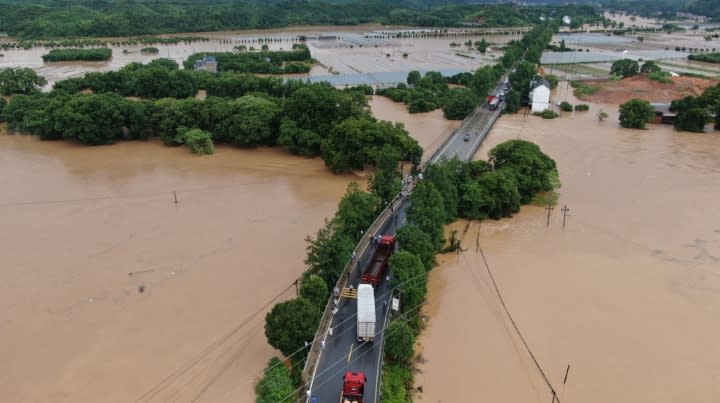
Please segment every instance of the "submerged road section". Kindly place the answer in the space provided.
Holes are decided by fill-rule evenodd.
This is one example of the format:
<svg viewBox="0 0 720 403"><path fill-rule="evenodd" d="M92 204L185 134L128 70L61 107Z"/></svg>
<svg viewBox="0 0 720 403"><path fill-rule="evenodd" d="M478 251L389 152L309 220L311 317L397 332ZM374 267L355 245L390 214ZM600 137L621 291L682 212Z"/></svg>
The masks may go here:
<svg viewBox="0 0 720 403"><path fill-rule="evenodd" d="M300 399L309 403L335 403L341 400L343 376L346 371L364 372L367 378L363 403L375 403L379 401L379 397L384 329L393 291L390 287L391 272L375 289L376 327L376 336L373 342L358 343L356 325L357 303L355 294L362 270L367 266L375 251L376 245L370 241L375 234L393 234L407 222L405 211L409 205L409 198L397 196L364 235L356 248L355 258L349 263L344 274L338 282L338 290L342 290L336 304L334 296L329 301L314 340L303 375L308 386L307 395ZM450 159L456 157L461 160L470 160L499 116L505 105L501 105L497 110L489 110L486 103L474 110L446 140L427 163L435 163L445 158ZM408 194L412 191L412 182L402 190Z"/></svg>

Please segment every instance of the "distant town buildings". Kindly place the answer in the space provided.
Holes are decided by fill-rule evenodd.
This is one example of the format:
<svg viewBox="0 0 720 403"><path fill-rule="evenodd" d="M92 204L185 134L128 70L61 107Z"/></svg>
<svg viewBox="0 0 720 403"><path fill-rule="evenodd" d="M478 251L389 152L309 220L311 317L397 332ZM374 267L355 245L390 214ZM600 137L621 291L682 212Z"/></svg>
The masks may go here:
<svg viewBox="0 0 720 403"><path fill-rule="evenodd" d="M212 56L206 56L202 58L204 59L199 60L194 63L194 71L206 71L216 73L218 64L217 60Z"/></svg>
<svg viewBox="0 0 720 403"><path fill-rule="evenodd" d="M531 106L531 113L542 112L547 109L550 109L550 99L551 85L546 79L542 78L531 82L531 90L529 94L529 98Z"/></svg>

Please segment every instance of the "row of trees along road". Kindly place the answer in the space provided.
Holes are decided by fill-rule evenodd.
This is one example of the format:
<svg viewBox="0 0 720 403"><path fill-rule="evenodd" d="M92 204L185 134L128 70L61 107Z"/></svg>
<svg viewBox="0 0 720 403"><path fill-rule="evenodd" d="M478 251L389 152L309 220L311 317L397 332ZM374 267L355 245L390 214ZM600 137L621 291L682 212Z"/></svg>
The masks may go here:
<svg viewBox="0 0 720 403"><path fill-rule="evenodd" d="M422 322L419 309L425 298L427 290L427 273L434 265L435 253L459 247L455 241L447 249L443 233L444 226L460 217L475 219L506 217L518 211L521 203L529 203L538 192L551 191L557 184L556 163L532 143L520 140L511 140L495 147L490 153L490 161L463 162L455 159L428 166L423 180L419 181L412 195L408 216L409 223L398 231L397 237L400 250L390 258L390 265L393 271L392 287L402 290L402 315L386 327L386 363L383 382L383 396L390 401L408 401L413 380L412 361L414 340L420 331ZM312 342L322 310L330 297L330 289L336 282L349 260L358 237L373 221L389 195L394 195L400 188L400 176L390 148L385 148L376 162L379 169L370 179L370 192L365 192L355 183L350 184L334 217L327 221L314 237L307 237L306 270L302 276L299 297L276 305L266 316L265 333L270 344L292 359L291 370L274 370L278 361L271 361L264 378L283 377L281 385L294 384L300 386L300 374L306 357L305 342ZM256 386L259 401L276 402L289 394L274 393L267 385L269 380L263 379ZM294 390L285 385L284 391Z"/></svg>
<svg viewBox="0 0 720 403"><path fill-rule="evenodd" d="M698 97L692 96L687 96L681 99L673 100L670 106L670 111L677 114L673 124L676 129L680 131L703 132L707 122L713 119L715 130L720 129L720 83L705 89L702 95ZM639 99L633 99L620 105L620 114L619 119L621 127L642 129L656 118L653 106L647 101Z"/></svg>
<svg viewBox="0 0 720 403"><path fill-rule="evenodd" d="M423 180L418 183L413 193L408 214L409 223L398 231L397 236L400 251L391 257L390 264L394 274L391 286L402 289L402 315L386 327L386 366L383 374L382 393L386 401L411 402L413 381L412 362L414 340L420 331L422 321L419 312L427 291L427 272L433 267L435 254L445 249L444 225L460 217L475 219L506 217L518 211L521 204L530 202L538 192L548 192L558 185L555 162L541 151L535 144L520 140L511 140L495 147L490 154L490 161L463 162L455 159L427 166ZM372 222L380 209L400 188L396 157L391 147L384 147L374 160L378 170L370 179L371 194L362 191L353 183L340 203L338 212L308 242L306 263L308 267L302 278L299 298L276 305L267 316L265 330L269 343L288 356L293 355L292 373L286 374L299 386L299 376L305 356L304 343L311 341L317 328L317 322L329 296L329 287L336 283L350 257L358 237ZM409 74L409 81L425 89L446 85L435 72L420 78L419 71ZM484 86L483 92L491 89L499 76L494 68L485 68L477 76L487 75L488 80L479 80L473 85ZM263 380L257 385L258 401L273 402L266 388L267 381ZM521 53L508 58L508 67L513 65ZM266 371L266 378L277 376L274 371ZM460 247L452 239L450 249ZM515 76L523 80L525 70ZM515 46L518 50L524 45L519 41ZM549 40L549 36L543 33L542 40ZM541 35L537 30L529 35ZM464 76L468 83L473 78Z"/></svg>
<svg viewBox="0 0 720 403"><path fill-rule="evenodd" d="M295 154L312 157L321 156L332 172L343 172L374 164L382 149L388 148L397 159L419 164L423 150L401 124L378 121L370 115L366 94L373 90L368 86L339 90L328 84L307 84L298 80L283 81L277 78L266 78L228 73L218 74L180 70L174 61L159 59L146 65L133 63L116 72L87 74L83 77L58 82L50 93L40 93L39 88L44 82L30 69L0 71L0 87L4 95L14 94L0 117L13 130L35 134L46 140L68 139L91 145L106 144L125 139L146 139L158 136L162 142L169 146L189 145L195 153L211 152L213 144L222 143L242 147L281 146ZM205 101L192 98L200 88L206 88L208 97ZM151 99L131 100L124 96L134 96ZM91 94L80 93L85 89L91 90Z"/></svg>
<svg viewBox="0 0 720 403"><path fill-rule="evenodd" d="M555 162L545 154L533 143L521 140L509 140L490 150L490 160L466 162L454 159L427 166L423 180L418 182L411 198L411 204L408 210L408 224L399 230L397 235L400 251L391 257L390 264L393 271L393 287L402 290L402 315L391 322L385 330L385 348L386 358L382 383L382 394L384 401L403 402L412 402L413 376L413 351L414 341L423 326L419 308L423 304L427 290L427 272L433 267L435 254L442 251L453 251L460 247L459 242L451 238L448 247L443 232L444 226L458 218L478 219L507 217L518 211L521 204L530 203L539 192L548 192L559 186Z"/></svg>
<svg viewBox="0 0 720 403"><path fill-rule="evenodd" d="M410 113L428 112L441 107L447 119L462 120L478 106L494 88L497 82L507 70L514 67L508 77L513 89L506 95L506 112L515 113L520 109L522 99L528 98L530 83L536 77L542 51L550 41L557 26L555 23L546 23L535 27L519 40L511 41L506 47L499 64L479 68L473 73L461 73L451 77L444 77L438 72L427 72L424 76L418 71L412 71L407 75L407 84L400 84L396 87L378 90L378 94L386 96L395 101L405 103ZM460 84L466 88L449 88L449 84Z"/></svg>

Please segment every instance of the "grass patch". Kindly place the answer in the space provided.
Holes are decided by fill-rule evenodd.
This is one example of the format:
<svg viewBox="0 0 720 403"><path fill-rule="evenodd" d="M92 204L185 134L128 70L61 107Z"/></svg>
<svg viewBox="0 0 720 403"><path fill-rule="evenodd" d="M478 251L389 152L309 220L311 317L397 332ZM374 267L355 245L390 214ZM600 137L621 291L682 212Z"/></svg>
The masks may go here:
<svg viewBox="0 0 720 403"><path fill-rule="evenodd" d="M383 401L397 403L412 403L413 399L413 383L414 379L412 369L398 364L384 364L382 380L382 391Z"/></svg>
<svg viewBox="0 0 720 403"><path fill-rule="evenodd" d="M670 73L663 71L658 71L654 72L650 72L647 77L649 78L648 79L656 81L667 84L671 84L674 82L673 81L670 77Z"/></svg>
<svg viewBox="0 0 720 403"><path fill-rule="evenodd" d="M596 93L600 90L599 86L577 81L571 81L570 85L575 89L573 93L578 98L584 96L590 96Z"/></svg>

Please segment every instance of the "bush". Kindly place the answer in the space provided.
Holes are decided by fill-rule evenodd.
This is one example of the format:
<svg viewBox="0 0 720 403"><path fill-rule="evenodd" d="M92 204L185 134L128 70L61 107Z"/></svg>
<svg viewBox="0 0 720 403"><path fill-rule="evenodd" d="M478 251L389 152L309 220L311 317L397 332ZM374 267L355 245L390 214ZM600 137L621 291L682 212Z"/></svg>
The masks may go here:
<svg viewBox="0 0 720 403"><path fill-rule="evenodd" d="M645 124L653 121L655 117L654 109L648 101L637 99L631 99L631 100L621 105L619 119L621 127L630 128L643 129L645 128Z"/></svg>
<svg viewBox="0 0 720 403"><path fill-rule="evenodd" d="M141 53L146 54L157 54L159 53L159 49L155 47L145 47L140 50Z"/></svg>
<svg viewBox="0 0 720 403"><path fill-rule="evenodd" d="M565 101L562 101L560 105L561 110L565 112L569 112L573 110L573 105Z"/></svg>
<svg viewBox="0 0 720 403"><path fill-rule="evenodd" d="M595 94L601 88L598 86L577 81L571 81L571 86L576 89L573 92L576 97L589 96Z"/></svg>
<svg viewBox="0 0 720 403"><path fill-rule="evenodd" d="M553 111L549 109L547 109L542 112L537 112L533 113L533 115L538 116L540 116L545 119L553 119L559 116L558 114Z"/></svg>
<svg viewBox="0 0 720 403"><path fill-rule="evenodd" d="M52 49L49 53L42 56L44 62L73 61L79 60L86 61L100 61L109 60L112 56L112 50L109 48L82 49L72 48L70 49Z"/></svg>
<svg viewBox="0 0 720 403"><path fill-rule="evenodd" d="M197 154L201 155L206 154L214 154L214 145L212 139L212 135L208 132L198 129L192 129L180 134L182 138L182 142L188 146L193 154Z"/></svg>
<svg viewBox="0 0 720 403"><path fill-rule="evenodd" d="M416 335L410 326L402 320L394 320L388 324L385 330L385 353L389 361L400 364L407 364L412 357L415 340Z"/></svg>
<svg viewBox="0 0 720 403"><path fill-rule="evenodd" d="M390 364L386 364L383 370L382 387L381 385L383 401L393 403L412 403L412 398L411 391L413 384L413 373L411 369L404 365Z"/></svg>
<svg viewBox="0 0 720 403"><path fill-rule="evenodd" d="M585 104L578 104L574 106L574 110L577 111L588 111L589 109L589 105Z"/></svg>
<svg viewBox="0 0 720 403"><path fill-rule="evenodd" d="M273 357L268 363L264 372L264 376L256 384L255 389L257 396L256 403L271 403L280 401L288 396L293 396L295 389L291 377L291 373L278 357Z"/></svg>
<svg viewBox="0 0 720 403"><path fill-rule="evenodd" d="M651 80L657 81L662 83L671 84L673 83L673 80L669 77L671 77L669 73L668 72L658 71L653 71L648 74L648 78Z"/></svg>

